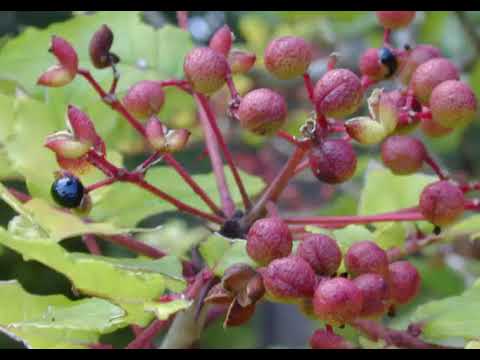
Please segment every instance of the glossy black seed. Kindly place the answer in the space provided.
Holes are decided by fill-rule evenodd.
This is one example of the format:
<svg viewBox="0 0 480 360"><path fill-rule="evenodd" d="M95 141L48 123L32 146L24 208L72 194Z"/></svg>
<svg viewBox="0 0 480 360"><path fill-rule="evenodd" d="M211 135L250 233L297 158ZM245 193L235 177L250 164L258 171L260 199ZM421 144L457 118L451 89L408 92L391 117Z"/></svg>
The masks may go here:
<svg viewBox="0 0 480 360"><path fill-rule="evenodd" d="M84 195L84 188L82 184L79 179L71 175L67 175L59 178L52 183L51 191L51 195L55 202L59 205L66 208L76 208L80 206L82 199Z"/></svg>
<svg viewBox="0 0 480 360"><path fill-rule="evenodd" d="M388 74L386 76L387 78L392 76L396 71L398 67L398 63L396 58L395 56L390 49L384 47L379 49L378 56L381 63L386 66L388 70Z"/></svg>

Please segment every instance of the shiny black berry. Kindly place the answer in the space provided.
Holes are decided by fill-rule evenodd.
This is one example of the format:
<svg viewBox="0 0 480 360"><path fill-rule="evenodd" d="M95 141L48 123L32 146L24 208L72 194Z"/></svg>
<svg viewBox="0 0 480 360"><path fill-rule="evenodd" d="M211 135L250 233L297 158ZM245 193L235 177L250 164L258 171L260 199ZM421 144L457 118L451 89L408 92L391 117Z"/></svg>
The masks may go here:
<svg viewBox="0 0 480 360"><path fill-rule="evenodd" d="M386 78L391 77L396 71L398 67L397 57L393 54L391 50L385 47L379 49L378 55L380 62L388 68L388 72L386 76Z"/></svg>
<svg viewBox="0 0 480 360"><path fill-rule="evenodd" d="M71 175L65 175L55 180L51 188L51 193L52 197L57 204L63 207L68 208L76 208L80 206L82 199L84 195L84 187L78 178Z"/></svg>

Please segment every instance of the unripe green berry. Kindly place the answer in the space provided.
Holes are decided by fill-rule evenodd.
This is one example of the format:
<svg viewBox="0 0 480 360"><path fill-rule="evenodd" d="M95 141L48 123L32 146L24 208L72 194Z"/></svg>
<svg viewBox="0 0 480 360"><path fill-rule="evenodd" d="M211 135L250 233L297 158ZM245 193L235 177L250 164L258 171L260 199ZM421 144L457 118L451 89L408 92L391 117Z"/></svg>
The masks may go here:
<svg viewBox="0 0 480 360"><path fill-rule="evenodd" d="M420 210L426 219L435 225L442 226L450 225L458 219L464 212L464 194L458 187L449 181L445 180L441 180L426 186L421 194L419 204Z"/></svg>
<svg viewBox="0 0 480 360"><path fill-rule="evenodd" d="M228 70L228 64L225 56L222 54L208 47L202 47L191 50L187 55L184 64L184 70L185 76L191 85L194 91L207 95L209 95L220 89L225 83Z"/></svg>
<svg viewBox="0 0 480 360"><path fill-rule="evenodd" d="M297 256L300 256L310 264L317 274L322 275L333 275L338 269L340 265L342 257L341 251L336 241L329 236L318 234L312 234L304 238L297 249Z"/></svg>
<svg viewBox="0 0 480 360"><path fill-rule="evenodd" d="M381 147L381 154L384 165L390 169L395 175L408 175L417 172L422 166L427 154L425 147L421 141L413 137L397 135L387 138Z"/></svg>
<svg viewBox="0 0 480 360"><path fill-rule="evenodd" d="M388 29L397 29L402 28L408 26L412 22L415 17L415 11L377 11L376 14L378 20L382 26Z"/></svg>
<svg viewBox="0 0 480 360"><path fill-rule="evenodd" d="M341 139L330 139L319 144L312 149L309 155L310 168L316 177L321 181L331 184L336 184L344 182L350 179L355 173L357 162L357 157L352 145L348 141Z"/></svg>
<svg viewBox="0 0 480 360"><path fill-rule="evenodd" d="M273 260L265 270L261 272L267 296L273 300L285 303L300 303L303 299L312 297L314 292L317 280L314 271L308 263L300 257L294 256Z"/></svg>
<svg viewBox="0 0 480 360"><path fill-rule="evenodd" d="M287 116L287 106L283 97L279 94L270 89L262 88L260 89L255 89L244 96L238 109L238 117L242 127L258 135L269 135L281 128L285 123Z"/></svg>
<svg viewBox="0 0 480 360"><path fill-rule="evenodd" d="M285 36L273 40L266 48L264 56L264 62L267 70L279 79L286 80L294 78L302 75L307 71L312 59L312 50L310 45L302 38L293 36Z"/></svg>
<svg viewBox="0 0 480 360"><path fill-rule="evenodd" d="M247 242L246 249L248 254L253 260L262 265L266 265L275 259L289 256L292 250L292 236L286 223L278 217L272 217L268 218L260 219L253 223L247 235Z"/></svg>
<svg viewBox="0 0 480 360"><path fill-rule="evenodd" d="M459 80L459 72L452 62L444 58L434 58L418 66L411 78L410 85L417 99L424 105L428 105L431 94L435 87L445 81L450 80Z"/></svg>
<svg viewBox="0 0 480 360"><path fill-rule="evenodd" d="M388 273L388 258L386 252L373 241L361 241L353 244L347 251L345 255L345 266L349 274L350 274L354 277L366 273L375 273L385 277Z"/></svg>
<svg viewBox="0 0 480 360"><path fill-rule="evenodd" d="M314 310L315 314L322 320L332 325L343 325L355 319L360 314L363 304L363 297L362 293L354 283L353 281L340 277L322 281L315 291L313 300Z"/></svg>
<svg viewBox="0 0 480 360"><path fill-rule="evenodd" d="M467 125L475 118L477 109L477 102L475 94L469 86L462 82L454 80L448 80L450 81L445 81L435 87L430 98L430 108L432 112L432 117L435 122L444 127L449 128L454 128Z"/></svg>
<svg viewBox="0 0 480 360"><path fill-rule="evenodd" d="M388 280L390 300L393 304L401 305L409 302L415 298L420 289L421 283L421 279L420 275L414 266L407 261L397 261L389 265L389 276Z"/></svg>
<svg viewBox="0 0 480 360"><path fill-rule="evenodd" d="M354 73L347 69L335 69L327 72L316 84L314 90L314 100L317 112L321 113L328 117L341 118L351 115L360 107L363 96L363 92L360 79Z"/></svg>

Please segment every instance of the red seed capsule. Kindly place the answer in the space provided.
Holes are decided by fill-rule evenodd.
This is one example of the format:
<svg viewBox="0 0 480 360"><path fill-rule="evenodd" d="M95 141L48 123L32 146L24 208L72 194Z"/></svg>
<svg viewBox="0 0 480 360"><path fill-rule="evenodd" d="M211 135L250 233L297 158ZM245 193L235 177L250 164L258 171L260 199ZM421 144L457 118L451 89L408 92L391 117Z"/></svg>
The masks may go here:
<svg viewBox="0 0 480 360"><path fill-rule="evenodd" d="M457 186L450 182L445 180L441 180L426 186L422 192L420 198L419 206L422 213L426 219L435 225L442 226L449 225L457 220L464 212L464 196L462 192Z"/></svg>
<svg viewBox="0 0 480 360"><path fill-rule="evenodd" d="M286 80L294 78L302 75L307 71L312 59L312 50L310 45L303 39L299 37L289 36L285 36L273 40L266 48L264 56L264 62L267 70L279 79Z"/></svg>
<svg viewBox="0 0 480 360"><path fill-rule="evenodd" d="M416 11L377 11L376 14L378 20L382 26L388 29L397 29L402 28L408 26L412 22L415 17Z"/></svg>
<svg viewBox="0 0 480 360"><path fill-rule="evenodd" d="M422 166L427 154L425 147L422 142L415 138L414 137L397 135L387 138L381 147L381 154L383 162L394 174L401 175L408 175L417 172Z"/></svg>

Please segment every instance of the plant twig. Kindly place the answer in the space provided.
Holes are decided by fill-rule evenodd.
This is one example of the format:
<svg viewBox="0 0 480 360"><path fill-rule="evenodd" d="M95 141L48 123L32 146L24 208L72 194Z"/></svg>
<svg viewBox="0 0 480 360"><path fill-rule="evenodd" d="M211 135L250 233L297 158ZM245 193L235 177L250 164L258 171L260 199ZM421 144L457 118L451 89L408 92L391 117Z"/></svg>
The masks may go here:
<svg viewBox="0 0 480 360"><path fill-rule="evenodd" d="M379 323L372 320L355 320L350 325L365 334L370 339L374 341L383 340L389 345L401 348L422 349L446 349L451 347L428 343L421 340L421 339L410 334L406 331L401 331L392 329L385 327Z"/></svg>

